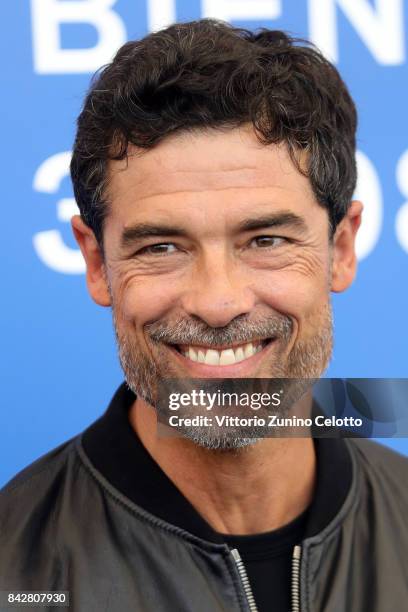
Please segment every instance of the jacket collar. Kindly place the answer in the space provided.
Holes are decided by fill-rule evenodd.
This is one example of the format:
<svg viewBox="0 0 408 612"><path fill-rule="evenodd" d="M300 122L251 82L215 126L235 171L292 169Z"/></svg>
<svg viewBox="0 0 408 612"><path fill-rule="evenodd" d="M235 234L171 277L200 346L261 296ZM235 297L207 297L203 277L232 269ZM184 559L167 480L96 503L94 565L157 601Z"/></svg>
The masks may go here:
<svg viewBox="0 0 408 612"><path fill-rule="evenodd" d="M194 535L208 541L222 543L221 536L214 531L198 513L155 462L143 446L130 424L128 417L129 410L136 397L124 382L118 389L112 399L106 412L82 433L82 444L86 454L93 465L114 487L134 503L149 513ZM317 460L317 475L315 492L308 514L305 538L313 537L323 530L338 514L352 485L352 464L350 453L344 440L340 438L314 438Z"/></svg>

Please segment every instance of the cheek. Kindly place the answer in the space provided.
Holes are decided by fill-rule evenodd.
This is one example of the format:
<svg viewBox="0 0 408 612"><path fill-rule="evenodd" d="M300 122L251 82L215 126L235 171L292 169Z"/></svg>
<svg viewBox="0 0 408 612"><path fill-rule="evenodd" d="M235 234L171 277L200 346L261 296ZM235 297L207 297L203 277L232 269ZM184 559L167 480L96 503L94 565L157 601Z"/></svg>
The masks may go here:
<svg viewBox="0 0 408 612"><path fill-rule="evenodd" d="M293 317L299 321L306 320L314 316L321 307L329 301L329 282L327 270L321 270L319 275L308 275L300 274L296 271L280 270L263 276L256 283L256 291L259 301L265 303L272 308L282 313Z"/></svg>
<svg viewBox="0 0 408 612"><path fill-rule="evenodd" d="M120 310L122 319L138 327L157 320L166 315L172 308L176 302L177 296L174 283L170 283L162 277L154 278L148 277L143 279L137 278L131 278L121 283L117 290L117 294L116 303L120 305Z"/></svg>

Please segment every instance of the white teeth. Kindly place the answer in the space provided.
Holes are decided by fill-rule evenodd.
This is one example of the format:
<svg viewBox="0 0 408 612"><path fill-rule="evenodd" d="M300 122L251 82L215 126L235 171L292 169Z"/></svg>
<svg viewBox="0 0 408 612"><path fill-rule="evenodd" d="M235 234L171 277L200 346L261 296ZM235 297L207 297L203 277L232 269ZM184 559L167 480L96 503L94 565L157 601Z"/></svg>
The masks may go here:
<svg viewBox="0 0 408 612"><path fill-rule="evenodd" d="M236 363L235 354L233 349L226 349L221 352L221 354L219 360L219 365L228 365Z"/></svg>
<svg viewBox="0 0 408 612"><path fill-rule="evenodd" d="M197 353L195 349L191 347L189 347L188 352L188 357L193 361L197 361Z"/></svg>
<svg viewBox="0 0 408 612"><path fill-rule="evenodd" d="M205 360L205 364L210 365L219 365L220 355L219 351L211 349L210 349L206 351Z"/></svg>
<svg viewBox="0 0 408 612"><path fill-rule="evenodd" d="M244 351L242 347L238 347L240 348L235 349L235 362L239 362L245 359L245 356Z"/></svg>
<svg viewBox="0 0 408 612"><path fill-rule="evenodd" d="M255 350L252 343L249 343L244 346L244 352L245 358L248 358L255 354Z"/></svg>
<svg viewBox="0 0 408 612"><path fill-rule="evenodd" d="M193 347L191 346L181 352L184 356L192 361L216 366L231 365L245 360L262 350L262 344L259 342L255 345L251 342L243 346L234 349L234 348L225 349L220 351L215 349L206 349L202 347Z"/></svg>

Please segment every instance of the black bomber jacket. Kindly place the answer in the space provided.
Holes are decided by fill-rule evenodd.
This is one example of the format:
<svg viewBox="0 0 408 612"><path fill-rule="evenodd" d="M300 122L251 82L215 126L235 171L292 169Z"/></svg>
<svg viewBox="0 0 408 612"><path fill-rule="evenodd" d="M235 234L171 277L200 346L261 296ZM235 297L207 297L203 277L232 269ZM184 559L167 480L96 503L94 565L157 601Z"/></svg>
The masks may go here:
<svg viewBox="0 0 408 612"><path fill-rule="evenodd" d="M135 435L127 418L127 412L135 397L124 383L116 393L106 413L84 432L45 455L12 479L0 493L0 591L69 591L70 612L256 612L256 602L252 602L240 554L214 538L214 534L146 453L135 454ZM292 593L292 612L399 612L408 609L408 459L374 442L365 440L324 438L315 440L317 456L317 484L304 539L293 550ZM144 479L144 464L149 461L154 478ZM1 612L17 609L2 603ZM158 503L155 495L158 485L162 494ZM181 508L184 516L183 526L178 525ZM125 469L134 458L134 470Z"/></svg>

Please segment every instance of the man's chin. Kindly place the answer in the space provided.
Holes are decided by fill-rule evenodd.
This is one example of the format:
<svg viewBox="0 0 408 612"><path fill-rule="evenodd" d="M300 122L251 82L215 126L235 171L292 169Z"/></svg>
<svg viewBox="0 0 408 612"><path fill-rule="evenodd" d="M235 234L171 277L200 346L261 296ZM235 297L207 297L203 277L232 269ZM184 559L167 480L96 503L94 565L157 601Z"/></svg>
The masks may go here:
<svg viewBox="0 0 408 612"><path fill-rule="evenodd" d="M207 430L203 430L199 428L187 428L180 432L180 437L189 440L199 447L211 451L230 452L243 450L253 446L263 438L260 437L247 437L229 434L227 435L223 435L218 432L214 432L213 434Z"/></svg>

